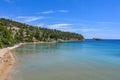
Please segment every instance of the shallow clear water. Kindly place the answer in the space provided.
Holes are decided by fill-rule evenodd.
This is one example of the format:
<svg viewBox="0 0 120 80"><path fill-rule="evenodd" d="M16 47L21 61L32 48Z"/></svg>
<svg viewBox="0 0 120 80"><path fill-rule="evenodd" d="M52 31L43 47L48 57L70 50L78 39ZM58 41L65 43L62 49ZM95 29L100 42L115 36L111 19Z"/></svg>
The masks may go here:
<svg viewBox="0 0 120 80"><path fill-rule="evenodd" d="M54 43L50 43L32 44L28 44L16 49L13 51L15 54L17 58L17 62L18 61L14 70L11 76L12 76L14 80L120 80L120 40L110 40L96 41L88 40L84 42L74 42Z"/></svg>

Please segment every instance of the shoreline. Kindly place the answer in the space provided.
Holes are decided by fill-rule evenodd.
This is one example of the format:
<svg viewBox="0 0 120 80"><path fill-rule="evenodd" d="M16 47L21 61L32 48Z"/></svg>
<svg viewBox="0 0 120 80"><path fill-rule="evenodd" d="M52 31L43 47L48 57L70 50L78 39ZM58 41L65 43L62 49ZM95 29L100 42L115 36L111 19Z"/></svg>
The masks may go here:
<svg viewBox="0 0 120 80"><path fill-rule="evenodd" d="M12 47L8 47L6 48L0 49L0 80L7 80L9 75L9 74L14 66L15 62L15 57L12 53L11 50L12 50L21 46L23 44L21 43L19 44L17 44Z"/></svg>
<svg viewBox="0 0 120 80"><path fill-rule="evenodd" d="M16 61L16 58L15 55L12 52L13 49L20 47L21 45L24 45L24 44L39 44L39 43L49 43L49 42L25 42L25 43L19 43L19 44L16 44L14 46L0 49L0 80L9 80L9 76L15 64ZM53 41L52 43L54 43ZM50 43L51 43L51 42Z"/></svg>
<svg viewBox="0 0 120 80"><path fill-rule="evenodd" d="M9 75L12 70L12 68L13 68L16 61L16 59L14 55L11 51L12 50L21 46L21 45L28 44L33 44L46 43L60 43L56 41L48 42L44 42L40 41L42 42L28 42L16 44L14 46L0 49L0 80L8 80ZM77 40L68 40L64 41L61 42L77 41L79 40Z"/></svg>

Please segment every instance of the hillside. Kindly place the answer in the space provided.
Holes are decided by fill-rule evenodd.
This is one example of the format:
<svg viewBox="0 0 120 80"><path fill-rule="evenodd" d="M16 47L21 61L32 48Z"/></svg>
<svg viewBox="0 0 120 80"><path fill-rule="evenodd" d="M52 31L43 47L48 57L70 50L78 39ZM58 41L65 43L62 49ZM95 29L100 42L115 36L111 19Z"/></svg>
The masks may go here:
<svg viewBox="0 0 120 80"><path fill-rule="evenodd" d="M71 40L84 40L84 37L80 34L68 32L65 32L57 30L44 28L30 25L23 23L22 23L8 19L2 18L0 18L0 48L8 47L9 46L13 46L15 44L23 42L37 42L42 41L47 42L56 41Z"/></svg>

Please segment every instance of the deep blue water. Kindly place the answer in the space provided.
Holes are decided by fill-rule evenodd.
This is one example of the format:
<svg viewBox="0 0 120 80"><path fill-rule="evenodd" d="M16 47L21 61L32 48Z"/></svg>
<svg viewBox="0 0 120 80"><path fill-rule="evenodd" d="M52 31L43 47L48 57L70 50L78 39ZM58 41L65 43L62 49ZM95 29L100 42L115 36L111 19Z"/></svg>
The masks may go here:
<svg viewBox="0 0 120 80"><path fill-rule="evenodd" d="M77 41L73 42L55 43L46 43L34 44L30 44L24 45L19 48L18 48L13 51L17 58L17 65L12 74L13 79L16 80L120 80L120 40L103 40L99 41L87 40L85 42Z"/></svg>

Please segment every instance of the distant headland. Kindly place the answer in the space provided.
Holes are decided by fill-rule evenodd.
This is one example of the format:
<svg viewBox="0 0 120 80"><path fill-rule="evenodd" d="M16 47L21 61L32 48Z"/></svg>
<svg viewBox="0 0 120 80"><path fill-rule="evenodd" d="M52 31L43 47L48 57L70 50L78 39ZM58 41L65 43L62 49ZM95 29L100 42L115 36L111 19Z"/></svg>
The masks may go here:
<svg viewBox="0 0 120 80"><path fill-rule="evenodd" d="M104 40L101 38L92 38L92 40Z"/></svg>

